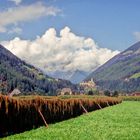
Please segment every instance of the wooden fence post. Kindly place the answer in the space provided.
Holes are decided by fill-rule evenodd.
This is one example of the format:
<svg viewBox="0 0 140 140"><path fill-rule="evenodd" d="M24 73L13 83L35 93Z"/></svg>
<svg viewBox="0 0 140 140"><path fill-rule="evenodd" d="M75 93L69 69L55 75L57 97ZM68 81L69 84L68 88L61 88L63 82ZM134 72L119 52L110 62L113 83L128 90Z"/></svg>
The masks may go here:
<svg viewBox="0 0 140 140"><path fill-rule="evenodd" d="M88 114L88 112L82 104L81 102L81 106L86 114L87 112Z"/></svg>
<svg viewBox="0 0 140 140"><path fill-rule="evenodd" d="M100 104L97 103L98 106L101 110L102 108L100 105Z"/></svg>
<svg viewBox="0 0 140 140"><path fill-rule="evenodd" d="M110 106L108 102L109 101L106 102L108 106Z"/></svg>
<svg viewBox="0 0 140 140"><path fill-rule="evenodd" d="M38 111L41 117L44 122L46 127L48 128L48 125L43 115L40 110L39 108Z"/></svg>

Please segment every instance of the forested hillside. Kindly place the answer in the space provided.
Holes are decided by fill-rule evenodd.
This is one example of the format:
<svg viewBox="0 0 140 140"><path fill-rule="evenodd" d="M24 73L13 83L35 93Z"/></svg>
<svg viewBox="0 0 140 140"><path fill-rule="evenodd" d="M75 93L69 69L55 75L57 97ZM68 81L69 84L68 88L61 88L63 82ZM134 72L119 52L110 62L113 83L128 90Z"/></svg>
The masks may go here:
<svg viewBox="0 0 140 140"><path fill-rule="evenodd" d="M127 92L140 91L140 42L138 42L126 50L114 57L106 63L100 67L88 76L86 80L93 78L98 86L103 89L116 90Z"/></svg>
<svg viewBox="0 0 140 140"><path fill-rule="evenodd" d="M76 86L72 84L71 83L71 82L64 80L52 78L46 75L45 75L39 70L33 66L21 60L14 55L9 51L4 48L4 47L0 45L0 92L7 94L7 93L11 92L14 88L18 88L23 94L29 94L35 92L45 95L54 95L58 89L60 89L64 87L71 87L72 89L76 89Z"/></svg>

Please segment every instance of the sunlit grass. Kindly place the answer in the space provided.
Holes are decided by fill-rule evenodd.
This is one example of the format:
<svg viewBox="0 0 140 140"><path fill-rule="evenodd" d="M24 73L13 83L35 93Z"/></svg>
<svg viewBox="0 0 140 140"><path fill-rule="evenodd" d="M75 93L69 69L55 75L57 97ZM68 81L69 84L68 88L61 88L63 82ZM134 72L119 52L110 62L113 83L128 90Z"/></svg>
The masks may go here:
<svg viewBox="0 0 140 140"><path fill-rule="evenodd" d="M14 135L3 139L8 140L139 140L140 138L140 102L128 101L129 102L124 102L121 104L93 112L86 114L88 115L83 115L79 117L51 125L50 125L48 129L44 127L43 127L20 134Z"/></svg>

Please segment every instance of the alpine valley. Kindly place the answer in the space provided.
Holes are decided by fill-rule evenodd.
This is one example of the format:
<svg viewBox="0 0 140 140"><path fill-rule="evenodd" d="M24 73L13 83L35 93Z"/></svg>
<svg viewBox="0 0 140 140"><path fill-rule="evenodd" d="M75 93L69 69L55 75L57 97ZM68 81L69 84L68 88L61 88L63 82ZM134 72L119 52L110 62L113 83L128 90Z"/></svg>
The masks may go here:
<svg viewBox="0 0 140 140"><path fill-rule="evenodd" d="M126 92L140 91L140 42L138 42L119 54L114 57L103 65L101 66L90 74L86 79L86 81L91 79L92 77L96 83L99 87L100 89L105 90L109 90L113 91L115 90L119 91Z"/></svg>

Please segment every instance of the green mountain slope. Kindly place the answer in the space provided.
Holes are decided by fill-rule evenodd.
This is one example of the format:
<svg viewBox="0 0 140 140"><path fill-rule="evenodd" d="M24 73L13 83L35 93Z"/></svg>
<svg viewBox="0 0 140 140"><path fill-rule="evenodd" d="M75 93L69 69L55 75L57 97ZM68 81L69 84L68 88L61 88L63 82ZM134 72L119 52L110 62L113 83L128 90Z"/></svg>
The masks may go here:
<svg viewBox="0 0 140 140"><path fill-rule="evenodd" d="M70 87L73 89L77 88L76 87L68 81L59 79L55 79L43 74L42 72L33 66L29 64L26 63L18 58L9 51L4 48L4 47L0 45L0 92L4 93L8 93L14 89L14 88L18 88L23 94L27 94L35 92L45 95L55 95L58 88L59 89L60 89L64 87Z"/></svg>
<svg viewBox="0 0 140 140"><path fill-rule="evenodd" d="M126 50L114 57L106 63L100 67L88 76L86 80L93 78L98 86L102 89L116 90L128 92L136 91L140 91L140 42L138 42Z"/></svg>

